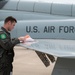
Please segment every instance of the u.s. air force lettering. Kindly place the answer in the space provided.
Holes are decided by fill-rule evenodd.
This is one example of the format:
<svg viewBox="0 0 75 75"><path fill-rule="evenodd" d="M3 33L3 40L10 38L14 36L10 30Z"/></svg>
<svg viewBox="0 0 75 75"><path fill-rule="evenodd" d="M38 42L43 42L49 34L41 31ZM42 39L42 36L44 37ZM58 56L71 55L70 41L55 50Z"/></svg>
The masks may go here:
<svg viewBox="0 0 75 75"><path fill-rule="evenodd" d="M26 26L26 29L25 29L27 33L75 33L75 27L73 26L41 26L43 27L39 26ZM40 29L40 27L41 27L41 28Z"/></svg>

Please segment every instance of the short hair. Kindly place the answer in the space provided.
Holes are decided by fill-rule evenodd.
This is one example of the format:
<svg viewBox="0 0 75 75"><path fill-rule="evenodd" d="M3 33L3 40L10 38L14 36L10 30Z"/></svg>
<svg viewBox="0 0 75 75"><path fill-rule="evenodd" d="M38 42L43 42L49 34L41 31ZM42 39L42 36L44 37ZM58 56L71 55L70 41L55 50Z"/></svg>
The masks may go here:
<svg viewBox="0 0 75 75"><path fill-rule="evenodd" d="M17 24L17 21L14 17L10 16L9 16L5 19L4 23L7 23L9 21L14 22L14 20Z"/></svg>

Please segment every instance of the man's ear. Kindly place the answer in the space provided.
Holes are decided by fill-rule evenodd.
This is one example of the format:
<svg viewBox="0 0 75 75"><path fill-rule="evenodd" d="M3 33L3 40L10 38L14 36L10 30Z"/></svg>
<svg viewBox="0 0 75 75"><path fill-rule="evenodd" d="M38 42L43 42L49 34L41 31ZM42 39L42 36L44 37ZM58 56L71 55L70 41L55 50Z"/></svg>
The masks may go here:
<svg viewBox="0 0 75 75"><path fill-rule="evenodd" d="M8 25L12 24L11 23L11 21L8 21Z"/></svg>

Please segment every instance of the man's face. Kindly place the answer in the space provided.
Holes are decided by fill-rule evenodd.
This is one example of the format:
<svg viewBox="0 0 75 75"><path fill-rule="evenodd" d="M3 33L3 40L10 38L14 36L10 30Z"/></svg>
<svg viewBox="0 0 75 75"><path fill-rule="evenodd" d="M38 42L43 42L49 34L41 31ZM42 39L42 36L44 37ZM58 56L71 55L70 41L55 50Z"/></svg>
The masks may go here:
<svg viewBox="0 0 75 75"><path fill-rule="evenodd" d="M11 22L9 21L8 31L12 31L10 30L14 29L14 27L16 23L15 21L13 22Z"/></svg>

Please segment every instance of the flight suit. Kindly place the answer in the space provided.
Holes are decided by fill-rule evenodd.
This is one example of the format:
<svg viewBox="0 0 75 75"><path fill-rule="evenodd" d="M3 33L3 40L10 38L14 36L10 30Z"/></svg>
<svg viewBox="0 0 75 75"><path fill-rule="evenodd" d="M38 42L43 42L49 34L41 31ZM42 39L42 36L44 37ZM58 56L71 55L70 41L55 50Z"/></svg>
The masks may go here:
<svg viewBox="0 0 75 75"><path fill-rule="evenodd" d="M10 73L12 70L12 64L14 56L14 50L13 49L16 44L20 43L19 39L15 38L11 39L10 33L8 31L7 32L5 28L1 27L0 32L0 75L10 75Z"/></svg>

